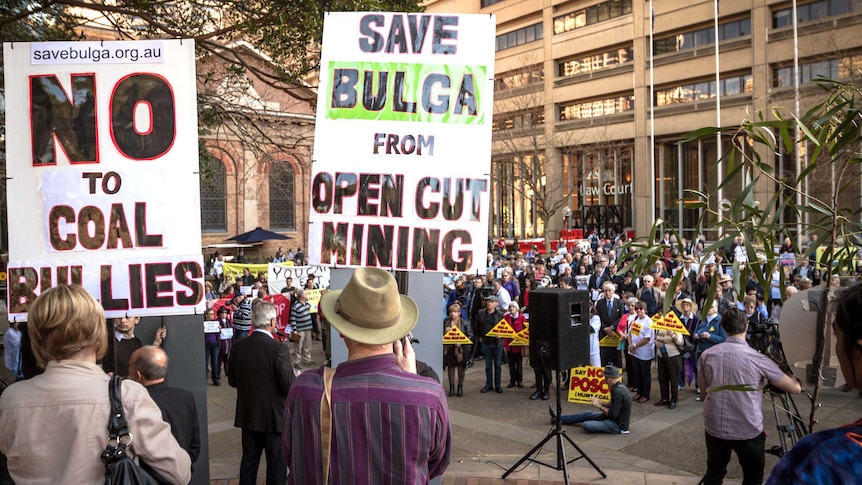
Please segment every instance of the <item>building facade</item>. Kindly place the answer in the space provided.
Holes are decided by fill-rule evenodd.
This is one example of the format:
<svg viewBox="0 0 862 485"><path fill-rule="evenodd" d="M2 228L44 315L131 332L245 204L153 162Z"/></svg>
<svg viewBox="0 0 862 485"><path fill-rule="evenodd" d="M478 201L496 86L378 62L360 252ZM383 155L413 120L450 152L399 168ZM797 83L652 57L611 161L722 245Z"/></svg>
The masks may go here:
<svg viewBox="0 0 862 485"><path fill-rule="evenodd" d="M427 0L428 12L483 13L497 16L492 211L490 233L495 236L526 238L548 234L554 239L563 227L580 228L610 236L629 229L644 237L658 217L690 237L702 231L710 239L718 238L715 227L699 227L701 209L687 209L684 202L694 197L688 189L710 194L710 204L717 209L722 199L732 200L745 189L745 176L719 189L719 183L729 168L718 159L735 148L730 136L681 143L685 134L702 127L718 125L729 129L771 107L796 112L796 90L793 83L794 49L798 49L800 114L813 105L820 91L813 81L819 77L859 81L862 64L862 2L855 0L798 0L796 36L790 0L727 0L719 3L709 0ZM762 154L779 177L794 176L805 163L808 150L800 149L799 165L795 153ZM813 194L831 192L836 174L818 172L805 189ZM777 188L761 181L753 190L755 200L768 201ZM862 187L857 179L843 203L858 207Z"/></svg>

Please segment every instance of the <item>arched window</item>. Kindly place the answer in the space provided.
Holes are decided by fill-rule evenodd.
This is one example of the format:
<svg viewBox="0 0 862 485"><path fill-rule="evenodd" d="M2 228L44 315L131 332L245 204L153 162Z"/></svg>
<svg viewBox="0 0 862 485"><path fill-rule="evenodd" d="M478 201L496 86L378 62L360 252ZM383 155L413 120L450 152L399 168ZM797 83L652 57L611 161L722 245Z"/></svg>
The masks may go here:
<svg viewBox="0 0 862 485"><path fill-rule="evenodd" d="M201 226L202 232L223 232L227 230L226 217L226 169L221 160L211 157L206 167L201 166L200 175L200 194Z"/></svg>
<svg viewBox="0 0 862 485"><path fill-rule="evenodd" d="M292 165L286 161L277 161L272 163L269 178L269 193L270 225L272 229L291 230L296 229L296 218L294 190L294 171Z"/></svg>

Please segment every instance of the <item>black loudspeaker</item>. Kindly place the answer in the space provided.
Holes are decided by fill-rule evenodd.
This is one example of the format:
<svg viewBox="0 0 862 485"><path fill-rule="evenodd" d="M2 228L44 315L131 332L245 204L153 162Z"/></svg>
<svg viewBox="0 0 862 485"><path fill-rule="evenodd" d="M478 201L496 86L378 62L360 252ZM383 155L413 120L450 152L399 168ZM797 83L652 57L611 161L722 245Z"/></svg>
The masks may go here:
<svg viewBox="0 0 862 485"><path fill-rule="evenodd" d="M531 356L541 358L546 365L554 370L567 370L574 367L589 365L590 313L589 291L557 288L544 288L531 291L529 297L530 316L529 335Z"/></svg>

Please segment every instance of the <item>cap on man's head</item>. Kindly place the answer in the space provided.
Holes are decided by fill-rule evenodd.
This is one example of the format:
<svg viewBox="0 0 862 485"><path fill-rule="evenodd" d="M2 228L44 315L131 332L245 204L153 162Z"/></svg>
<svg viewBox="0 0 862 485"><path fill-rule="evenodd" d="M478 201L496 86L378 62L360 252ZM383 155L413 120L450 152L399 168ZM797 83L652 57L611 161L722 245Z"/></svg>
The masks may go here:
<svg viewBox="0 0 862 485"><path fill-rule="evenodd" d="M619 378L622 376L620 368L612 365L609 365L604 368L604 376L612 378Z"/></svg>
<svg viewBox="0 0 862 485"><path fill-rule="evenodd" d="M492 301L497 302L498 300L498 298L494 295L489 295L484 297L484 300L488 301Z"/></svg>

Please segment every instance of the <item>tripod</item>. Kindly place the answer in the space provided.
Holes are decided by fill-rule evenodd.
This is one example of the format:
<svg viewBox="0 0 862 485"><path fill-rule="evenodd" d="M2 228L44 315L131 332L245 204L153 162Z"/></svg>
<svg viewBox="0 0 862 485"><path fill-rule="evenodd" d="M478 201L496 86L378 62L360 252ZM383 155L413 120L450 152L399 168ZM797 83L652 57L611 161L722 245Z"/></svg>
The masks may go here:
<svg viewBox="0 0 862 485"><path fill-rule="evenodd" d="M797 406L790 395L784 391L770 385L765 388L763 392L771 402L778 432L779 444L769 448L766 452L780 458L795 445L798 440L808 434L807 427L800 416ZM782 411L788 421L784 425L781 420Z"/></svg>
<svg viewBox="0 0 862 485"><path fill-rule="evenodd" d="M502 475L503 480L512 473L523 463L528 460L535 463L557 470L563 470L565 484L569 485L568 464L576 461L582 458L586 459L589 463L604 479L608 476L596 465L566 433L562 428L561 417L561 401L560 370L556 370L556 413L557 418L554 428L549 431L548 435ZM536 453L551 439L555 439L557 450L557 460L554 466L531 457ZM564 438L577 451L578 456L568 461L566 456Z"/></svg>

